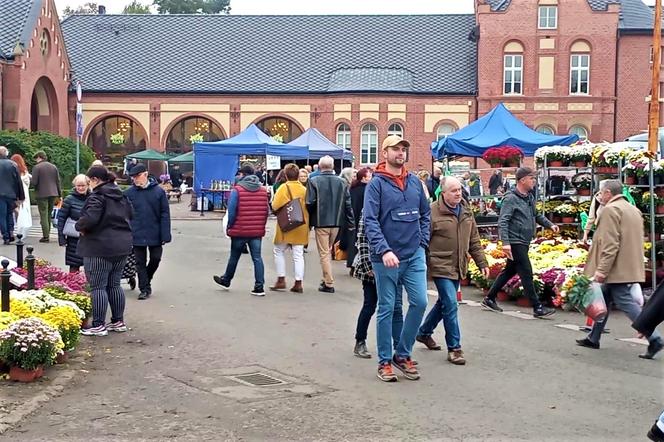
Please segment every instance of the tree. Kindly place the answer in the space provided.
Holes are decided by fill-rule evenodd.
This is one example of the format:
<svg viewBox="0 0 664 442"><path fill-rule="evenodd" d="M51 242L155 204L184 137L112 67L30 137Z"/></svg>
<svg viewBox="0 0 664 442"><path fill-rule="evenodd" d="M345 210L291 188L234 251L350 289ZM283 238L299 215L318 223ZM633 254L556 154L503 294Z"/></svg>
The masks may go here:
<svg viewBox="0 0 664 442"><path fill-rule="evenodd" d="M230 0L153 0L153 3L157 8L158 13L163 14L215 14L224 13L228 14L230 11Z"/></svg>
<svg viewBox="0 0 664 442"><path fill-rule="evenodd" d="M62 17L64 18L74 14L98 14L98 4L94 2L88 2L74 9L69 6L65 7L62 13Z"/></svg>
<svg viewBox="0 0 664 442"><path fill-rule="evenodd" d="M149 14L151 13L149 5L144 5L136 0L134 0L124 8L122 12L124 14Z"/></svg>

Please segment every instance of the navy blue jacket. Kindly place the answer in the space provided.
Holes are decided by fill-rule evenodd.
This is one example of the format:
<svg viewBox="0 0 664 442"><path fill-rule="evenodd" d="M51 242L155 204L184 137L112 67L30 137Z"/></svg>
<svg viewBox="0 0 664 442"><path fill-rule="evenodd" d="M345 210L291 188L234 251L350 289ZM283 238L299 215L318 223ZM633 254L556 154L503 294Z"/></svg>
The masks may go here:
<svg viewBox="0 0 664 442"><path fill-rule="evenodd" d="M409 173L403 191L389 178L377 173L367 186L364 199L364 218L365 230L371 253L371 261L380 262L385 253L391 251L401 260L408 259L416 253L419 247L428 248L430 236L430 205L425 195L420 180L414 175Z"/></svg>
<svg viewBox="0 0 664 442"><path fill-rule="evenodd" d="M133 206L134 214L131 224L134 246L156 246L171 242L170 210L167 196L165 192L151 176L147 187L143 188L133 185L123 193L129 199Z"/></svg>

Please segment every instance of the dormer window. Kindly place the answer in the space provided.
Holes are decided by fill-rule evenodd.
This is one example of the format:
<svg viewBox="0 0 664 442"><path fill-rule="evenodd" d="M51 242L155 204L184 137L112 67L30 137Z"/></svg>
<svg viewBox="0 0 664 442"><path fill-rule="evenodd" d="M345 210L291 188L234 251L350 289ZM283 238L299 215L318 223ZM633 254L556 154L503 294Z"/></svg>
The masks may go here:
<svg viewBox="0 0 664 442"><path fill-rule="evenodd" d="M538 29L557 29L557 6L538 6Z"/></svg>

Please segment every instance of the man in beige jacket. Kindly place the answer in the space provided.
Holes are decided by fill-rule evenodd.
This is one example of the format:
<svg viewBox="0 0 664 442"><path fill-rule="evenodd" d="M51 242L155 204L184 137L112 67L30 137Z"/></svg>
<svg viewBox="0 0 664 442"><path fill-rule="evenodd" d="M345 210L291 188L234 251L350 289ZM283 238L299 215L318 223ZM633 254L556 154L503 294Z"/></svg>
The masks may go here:
<svg viewBox="0 0 664 442"><path fill-rule="evenodd" d="M622 183L617 180L605 180L600 183L599 201L605 206L597 222L597 227L584 271L585 275L602 284L602 288L607 304L613 301L618 309L622 310L633 322L641 312L641 308L631 296L630 290L631 284L643 282L645 278L643 232L643 220L640 210L630 204L622 194ZM599 350L599 340L608 320L608 313L603 320L595 323L590 333L586 338L577 340L578 345ZM646 352L639 357L651 360L664 346L664 341L656 330L648 339L650 343Z"/></svg>

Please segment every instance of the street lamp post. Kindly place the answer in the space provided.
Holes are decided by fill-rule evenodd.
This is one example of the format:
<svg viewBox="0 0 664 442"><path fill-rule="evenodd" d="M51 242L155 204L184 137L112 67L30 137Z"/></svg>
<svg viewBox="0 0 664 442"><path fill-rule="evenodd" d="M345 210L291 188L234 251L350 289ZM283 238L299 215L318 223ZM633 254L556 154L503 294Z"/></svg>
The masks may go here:
<svg viewBox="0 0 664 442"><path fill-rule="evenodd" d="M76 81L76 95L77 99L76 114L76 134L77 138L76 143L76 174L78 175L80 172L80 143L83 131L82 110L82 105L81 101L82 95L82 90L80 81Z"/></svg>

